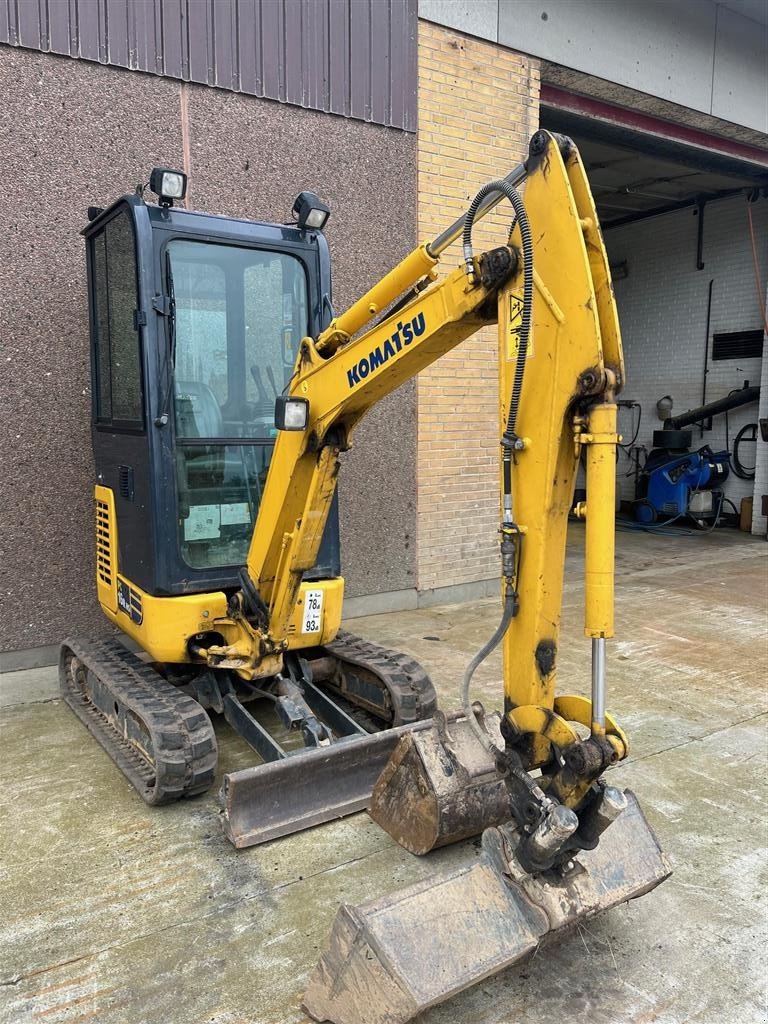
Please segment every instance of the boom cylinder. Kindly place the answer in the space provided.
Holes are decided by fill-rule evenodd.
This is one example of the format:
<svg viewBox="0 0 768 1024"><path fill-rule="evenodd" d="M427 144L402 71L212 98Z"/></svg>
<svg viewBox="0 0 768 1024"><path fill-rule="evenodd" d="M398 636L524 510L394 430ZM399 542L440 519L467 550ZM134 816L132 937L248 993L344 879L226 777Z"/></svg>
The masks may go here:
<svg viewBox="0 0 768 1024"><path fill-rule="evenodd" d="M321 352L336 339L348 338L355 334L376 315L386 308L405 291L414 285L439 262L439 258L431 254L426 244L422 244L410 253L346 311L334 319L326 330L321 333L317 340L317 347Z"/></svg>
<svg viewBox="0 0 768 1024"><path fill-rule="evenodd" d="M465 219L464 214L433 240L417 247L345 312L333 320L317 339L317 348L321 352L328 348L335 348L357 332L375 316L386 308L408 289L412 287L435 267L443 251L462 234ZM504 197L503 191L489 193L478 209L475 216L476 221L488 214ZM503 180L514 186L524 181L527 175L526 164L520 163Z"/></svg>

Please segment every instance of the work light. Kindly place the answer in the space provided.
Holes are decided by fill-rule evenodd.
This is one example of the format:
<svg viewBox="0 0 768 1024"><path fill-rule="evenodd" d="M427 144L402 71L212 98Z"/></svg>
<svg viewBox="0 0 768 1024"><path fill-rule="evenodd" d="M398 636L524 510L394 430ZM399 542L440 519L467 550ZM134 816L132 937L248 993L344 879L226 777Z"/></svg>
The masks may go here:
<svg viewBox="0 0 768 1024"><path fill-rule="evenodd" d="M159 196L161 205L172 206L174 200L182 200L186 194L187 180L187 175L180 171L156 166L151 172L149 189Z"/></svg>
<svg viewBox="0 0 768 1024"><path fill-rule="evenodd" d="M297 196L293 206L293 212L296 216L298 225L302 229L307 228L322 231L330 214L330 209L328 205L318 198L316 194L305 190Z"/></svg>
<svg viewBox="0 0 768 1024"><path fill-rule="evenodd" d="M309 406L309 400L280 395L276 398L275 411L275 426L278 430L293 431L305 431L308 422Z"/></svg>

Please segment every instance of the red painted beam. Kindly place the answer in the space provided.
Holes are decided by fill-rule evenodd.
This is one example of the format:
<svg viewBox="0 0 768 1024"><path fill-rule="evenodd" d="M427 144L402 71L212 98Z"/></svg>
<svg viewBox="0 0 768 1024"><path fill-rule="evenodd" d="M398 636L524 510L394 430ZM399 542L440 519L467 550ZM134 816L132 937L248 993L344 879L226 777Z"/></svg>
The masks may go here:
<svg viewBox="0 0 768 1024"><path fill-rule="evenodd" d="M768 149L764 150L754 146L712 134L705 131L575 93L550 85L542 84L540 96L541 104L667 139L683 144L712 151L768 169Z"/></svg>

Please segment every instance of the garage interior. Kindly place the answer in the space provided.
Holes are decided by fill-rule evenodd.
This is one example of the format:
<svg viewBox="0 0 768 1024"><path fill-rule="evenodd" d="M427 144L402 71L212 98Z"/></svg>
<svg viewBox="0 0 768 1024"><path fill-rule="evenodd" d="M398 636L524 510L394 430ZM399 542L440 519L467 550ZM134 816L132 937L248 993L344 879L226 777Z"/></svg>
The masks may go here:
<svg viewBox="0 0 768 1024"><path fill-rule="evenodd" d="M758 397L763 357L765 302L763 269L768 263L768 154L713 137L708 149L705 133L683 128L551 88L542 93L541 126L574 138L587 169L609 256L622 330L628 382L621 398L619 429L624 439L616 472L621 516L630 522L643 516L635 513L636 503L646 492L642 469L660 464L662 421L732 395L751 401L686 426L691 442L685 451L669 444L669 462L707 446L714 453L729 453L720 458L728 477L714 480L693 497L690 517L679 508L668 515L656 506L636 525L675 532L680 528L730 526L764 533L768 498L754 492L758 423Z"/></svg>

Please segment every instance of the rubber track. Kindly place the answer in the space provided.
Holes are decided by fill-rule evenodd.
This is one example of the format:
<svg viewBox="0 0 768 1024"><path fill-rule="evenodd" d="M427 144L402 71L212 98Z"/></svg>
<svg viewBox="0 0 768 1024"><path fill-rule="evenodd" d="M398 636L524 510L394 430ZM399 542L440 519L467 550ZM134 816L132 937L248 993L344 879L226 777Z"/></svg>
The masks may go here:
<svg viewBox="0 0 768 1024"><path fill-rule="evenodd" d="M194 699L170 684L150 667L115 641L68 640L62 645L59 668L60 685L64 699L123 772L148 804L159 805L205 792L213 783L217 760L217 744L212 724L204 709ZM144 752L126 739L82 691L73 678L72 657L77 659L107 687L118 704L140 720L150 737L154 756L151 763Z"/></svg>
<svg viewBox="0 0 768 1024"><path fill-rule="evenodd" d="M361 667L378 677L390 696L393 715L385 722L389 727L409 724L432 717L437 707L437 696L430 678L421 665L408 655L372 643L341 629L333 641L322 648L336 659L353 667ZM342 696L354 703L354 694L343 690ZM336 688L325 682L321 685L337 692Z"/></svg>

